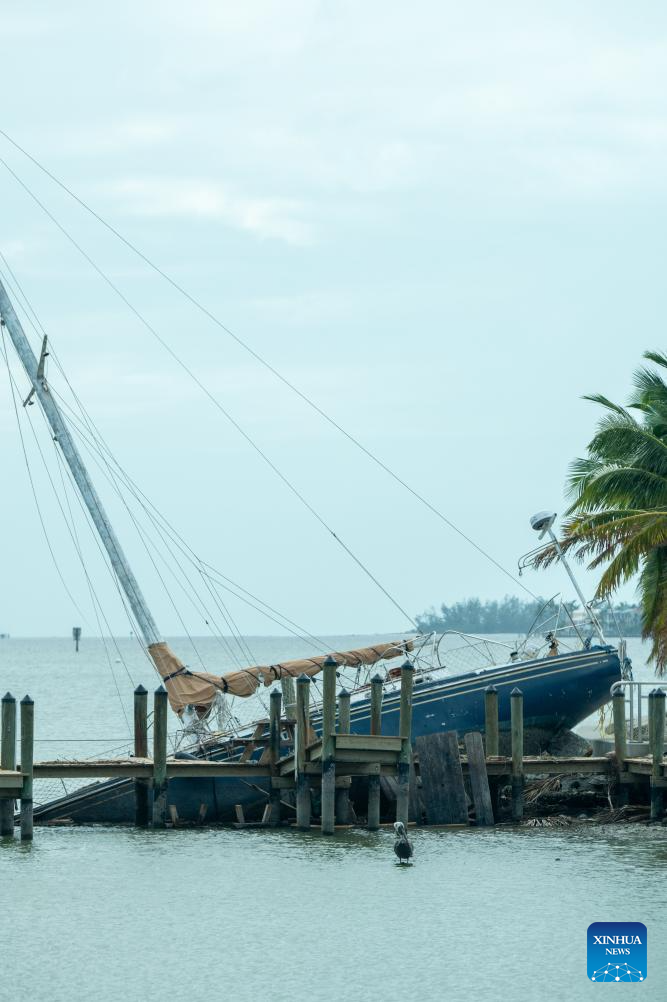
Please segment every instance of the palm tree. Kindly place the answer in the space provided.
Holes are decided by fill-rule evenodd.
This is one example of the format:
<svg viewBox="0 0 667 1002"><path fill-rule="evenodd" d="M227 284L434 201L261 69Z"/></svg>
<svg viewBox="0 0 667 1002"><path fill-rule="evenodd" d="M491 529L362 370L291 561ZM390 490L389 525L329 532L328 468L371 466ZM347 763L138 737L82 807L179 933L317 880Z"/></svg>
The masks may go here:
<svg viewBox="0 0 667 1002"><path fill-rule="evenodd" d="M643 357L659 368L642 367L633 374L634 390L626 407L619 406L601 394L584 397L602 406L606 410L587 449L587 456L573 461L568 478L568 493L574 498L564 521L561 545L592 569L604 567L595 598L609 598L620 585L638 575L642 614L642 636L652 642L650 658L655 664L657 674L663 675L667 667L667 385L661 371L667 370L667 354L647 351ZM554 548L549 546L535 563L545 566L558 558Z"/></svg>

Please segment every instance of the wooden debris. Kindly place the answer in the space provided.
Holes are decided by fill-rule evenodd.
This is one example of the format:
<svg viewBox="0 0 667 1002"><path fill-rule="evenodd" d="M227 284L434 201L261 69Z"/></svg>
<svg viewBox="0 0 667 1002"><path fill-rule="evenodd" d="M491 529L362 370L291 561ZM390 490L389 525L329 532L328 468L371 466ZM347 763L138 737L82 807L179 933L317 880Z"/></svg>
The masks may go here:
<svg viewBox="0 0 667 1002"><path fill-rule="evenodd" d="M423 800L428 824L462 824L468 822L468 811L458 746L458 737L455 731L420 736L416 739L416 745L419 758Z"/></svg>
<svg viewBox="0 0 667 1002"><path fill-rule="evenodd" d="M486 767L485 753L480 732L470 732L465 735L465 742L468 764L468 769L475 811L475 818L477 826L492 826L494 822L494 815Z"/></svg>

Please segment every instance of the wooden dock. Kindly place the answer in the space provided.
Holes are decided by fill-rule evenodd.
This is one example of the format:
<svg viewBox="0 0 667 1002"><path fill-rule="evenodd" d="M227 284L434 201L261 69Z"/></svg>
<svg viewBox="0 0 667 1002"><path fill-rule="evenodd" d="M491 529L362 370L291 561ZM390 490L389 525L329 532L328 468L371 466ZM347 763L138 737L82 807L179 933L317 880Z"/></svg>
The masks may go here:
<svg viewBox="0 0 667 1002"><path fill-rule="evenodd" d="M387 782L395 797L395 819L405 821L427 818L430 823L468 824L468 795L470 790L477 824L493 824L498 818L498 791L503 784L511 786L512 819L519 822L523 815L525 778L571 775L600 775L608 778L619 806L626 803L632 786L649 800L651 820L662 819L667 772L664 754L665 722L665 693L657 688L649 696L650 754L644 757L627 756L624 696L618 691L613 698L615 751L605 756L524 756L523 751L523 697L519 690L512 692L512 755L498 755L498 706L492 686L486 693L485 736L475 732L465 734L465 755L461 752L456 732L419 737L414 751L411 744L412 666L407 662L401 669L400 737L381 734L382 683L378 676L372 681L371 734L350 734L350 695L343 690L335 697L336 661L330 660L323 669L322 737L312 731L309 703L310 679L303 674L296 682L296 720L281 717L281 692L271 692L269 720L259 722L252 737L231 740L234 757L223 761L168 758L167 753L167 697L162 685L154 693L153 755L148 756L147 693L141 686L135 691L135 754L132 758L33 762L33 701L27 696L20 703L20 762L17 762L17 701L8 693L2 698L0 753L0 835L14 834L14 802L19 799L21 838L32 839L32 788L34 779L125 779L134 781L137 825L164 827L175 810L168 797L169 783L174 779L227 777L268 780L270 793L262 824L275 826L281 823L284 791L295 792L297 828L311 828L311 791L318 790L321 803L320 830L328 835L353 817L348 793L354 777L366 778L368 791L368 828L380 827L380 782Z"/></svg>

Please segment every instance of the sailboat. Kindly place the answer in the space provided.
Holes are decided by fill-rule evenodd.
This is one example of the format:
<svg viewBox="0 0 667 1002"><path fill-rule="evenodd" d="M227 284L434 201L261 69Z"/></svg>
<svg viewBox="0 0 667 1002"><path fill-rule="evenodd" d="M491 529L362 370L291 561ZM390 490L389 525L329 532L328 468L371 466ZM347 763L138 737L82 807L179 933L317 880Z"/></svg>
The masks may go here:
<svg viewBox="0 0 667 1002"><path fill-rule="evenodd" d="M582 623L575 630L579 645L568 649L559 640L560 606L546 634L544 617L520 646L505 645L482 638L451 632L443 636L416 634L361 649L331 652L341 671L351 669L356 673L351 699L351 731L367 732L370 718L370 672L380 672L383 683L382 729L387 735L398 734L400 661L409 660L414 668L413 737L454 729L460 733L484 729L484 690L492 684L498 690L500 733L509 731L511 690L517 685L523 692L527 748L546 750L554 736L577 725L609 700L610 687L626 669L624 653L607 642L596 616L579 591L583 606L590 614L591 633L584 636ZM223 726L229 722L228 702L232 697L248 699L261 688L281 683L289 716L291 681L303 673L314 678L321 671L326 655L245 667L225 674L190 669L164 640L46 377L47 338L37 359L4 285L0 281L0 317L30 382L30 393L40 405L132 613L145 648L167 692L171 708L181 722L180 745L175 754L220 759L239 757L262 734L263 720L244 728ZM264 806L269 794L268 785L224 777L219 779L184 779L171 781L169 799L182 820L194 820L204 813L208 821L231 821L238 803L248 810ZM34 819L43 821L64 816L79 822L127 822L134 816L132 783L123 780L91 784L37 807ZM552 535L553 516L542 512L532 527ZM312 723L317 733L320 721L315 705Z"/></svg>

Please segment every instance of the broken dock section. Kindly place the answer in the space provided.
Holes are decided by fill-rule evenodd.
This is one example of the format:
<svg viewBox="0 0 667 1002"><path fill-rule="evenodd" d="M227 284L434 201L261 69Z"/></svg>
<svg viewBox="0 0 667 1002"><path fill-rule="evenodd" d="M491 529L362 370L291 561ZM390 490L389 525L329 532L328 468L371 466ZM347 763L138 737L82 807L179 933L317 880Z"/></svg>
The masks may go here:
<svg viewBox="0 0 667 1002"><path fill-rule="evenodd" d="M307 831L315 820L324 836L365 816L368 829L376 830L384 819L415 823L490 826L500 821L521 824L527 804L526 778L601 776L616 806L642 805L651 821L662 821L667 778L664 754L665 728L665 693L657 688L649 696L650 755L628 756L625 698L621 690L612 693L615 751L604 756L525 756L523 749L523 694L516 688L511 695L511 755L498 755L498 698L492 687L486 691L484 732L469 732L462 737L452 731L412 737L412 692L414 668L407 662L401 668L399 735L381 734L383 684L378 676L371 683L370 733L350 732L350 694L343 689L336 695L337 663L331 658L323 666L323 702L314 708L319 734L314 729L310 701L311 679L304 674L296 682L292 717L284 717L280 690L271 692L269 718L258 722L250 736L229 738L224 759L168 756L167 742L167 698L162 685L153 694L152 747L148 731L148 693L140 686L135 690L134 756L120 759L33 762L34 703L28 696L20 702L20 739L15 698L8 692L2 700L0 754L0 835L12 835L16 824L15 802L20 800L20 836L28 841L33 835L33 779L123 779L133 782L136 826L160 828L181 823L171 786L172 780L234 778L255 786L267 800L260 821L246 821L242 810L237 811L237 825L288 826ZM198 823L206 822L205 805L201 805Z"/></svg>

